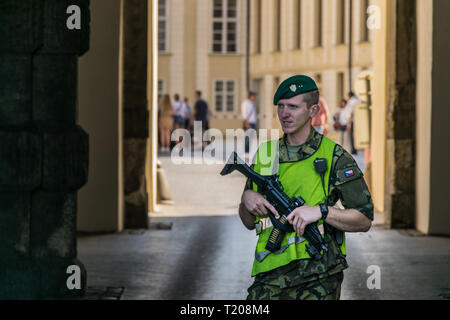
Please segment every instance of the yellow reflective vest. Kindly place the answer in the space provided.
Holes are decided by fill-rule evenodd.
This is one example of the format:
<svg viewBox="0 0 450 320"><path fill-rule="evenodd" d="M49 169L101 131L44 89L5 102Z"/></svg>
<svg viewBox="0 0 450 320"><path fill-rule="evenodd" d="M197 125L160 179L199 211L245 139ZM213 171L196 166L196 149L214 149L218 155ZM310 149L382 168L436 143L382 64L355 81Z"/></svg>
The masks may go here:
<svg viewBox="0 0 450 320"><path fill-rule="evenodd" d="M327 193L334 150L336 144L328 138L324 137L317 151L309 157L300 161L280 163L277 172L284 191L290 197L302 197L308 206L316 206L325 202L325 195L323 189L320 175L315 171L313 162L317 158L325 158L327 162L327 169L324 180ZM257 217L255 222L259 236L256 248L252 272L252 276L286 265L295 260L304 259L312 259L306 250L307 241L303 237L299 236L294 232L286 234L281 244L281 250L270 254L265 248L268 239L273 228L268 217ZM277 152L277 148L278 140L261 144L258 150L254 170L264 176L272 175L275 162L278 161ZM346 255L345 242L345 236L343 236L343 242L340 248L342 253ZM317 222L323 237L323 220ZM253 190L257 192L257 186L253 183Z"/></svg>

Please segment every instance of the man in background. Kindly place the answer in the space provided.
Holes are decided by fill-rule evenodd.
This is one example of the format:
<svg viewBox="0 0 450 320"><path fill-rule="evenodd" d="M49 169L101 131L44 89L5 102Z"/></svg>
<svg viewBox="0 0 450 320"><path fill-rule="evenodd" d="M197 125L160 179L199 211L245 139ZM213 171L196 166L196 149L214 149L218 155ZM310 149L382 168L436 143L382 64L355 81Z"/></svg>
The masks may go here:
<svg viewBox="0 0 450 320"><path fill-rule="evenodd" d="M194 113L193 117L195 121L201 121L202 125L202 137L203 137L204 132L208 129L208 117L209 109L208 105L206 101L202 99L202 92L198 90L195 93L196 102L194 108ZM205 143L202 138L202 150L205 146Z"/></svg>
<svg viewBox="0 0 450 320"><path fill-rule="evenodd" d="M256 97L256 93L252 92L248 92L248 99L244 100L241 106L243 121L244 119L243 129L246 131L250 129L252 129L256 130L257 118L257 114L255 104ZM245 137L245 152L248 153L249 151L249 137Z"/></svg>
<svg viewBox="0 0 450 320"><path fill-rule="evenodd" d="M191 112L192 114L191 108L188 102L188 98L186 97L185 96L184 100L185 122L184 127L185 125L185 129L190 130L191 124Z"/></svg>
<svg viewBox="0 0 450 320"><path fill-rule="evenodd" d="M185 121L185 116L186 112L185 111L185 106L184 104L181 100L180 102L180 98L179 94L175 94L174 97L173 110L174 108L174 129L179 129L184 127Z"/></svg>
<svg viewBox="0 0 450 320"><path fill-rule="evenodd" d="M346 108L348 108L349 117L349 121L347 127L347 131L349 134L350 138L350 142L351 154L355 155L357 154L357 150L355 149L354 142L354 113L354 109L355 105L357 105L361 103L361 102L352 91L349 91L348 95L348 99Z"/></svg>

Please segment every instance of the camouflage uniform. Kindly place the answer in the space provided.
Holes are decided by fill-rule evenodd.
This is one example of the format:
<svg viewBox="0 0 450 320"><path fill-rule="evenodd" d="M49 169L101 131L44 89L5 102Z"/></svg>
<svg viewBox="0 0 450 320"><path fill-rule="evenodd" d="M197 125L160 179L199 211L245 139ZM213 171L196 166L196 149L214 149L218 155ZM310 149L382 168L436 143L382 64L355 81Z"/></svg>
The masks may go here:
<svg viewBox="0 0 450 320"><path fill-rule="evenodd" d="M335 238L331 232L326 232L324 238L328 251L324 253L323 258L318 261L311 259L296 260L286 265L267 272L256 275L253 285L249 287L247 299L253 300L270 299L297 299L301 300L312 299L316 300L339 299L341 285L343 278L343 270L348 267L345 257L341 252ZM370 193L364 180L363 175L352 156L339 145L336 145L332 161L328 194L328 206L335 206L339 199L344 209L356 209L373 221L373 205ZM288 154L286 136L280 139L279 148L279 155L280 163L304 160L311 156L318 150L323 136L312 129L308 138L294 157ZM252 189L252 180L247 180L245 190ZM353 169L354 175L346 178L345 172Z"/></svg>

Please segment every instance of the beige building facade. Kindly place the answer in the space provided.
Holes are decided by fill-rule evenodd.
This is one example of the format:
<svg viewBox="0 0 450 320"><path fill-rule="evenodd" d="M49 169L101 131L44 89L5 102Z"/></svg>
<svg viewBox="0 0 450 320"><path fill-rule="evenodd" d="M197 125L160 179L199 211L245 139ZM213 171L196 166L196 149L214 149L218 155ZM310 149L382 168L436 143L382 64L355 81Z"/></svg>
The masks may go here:
<svg viewBox="0 0 450 320"><path fill-rule="evenodd" d="M274 92L280 82L295 74L306 74L315 79L320 88L321 94L326 100L332 115L337 111L339 101L346 96L350 88L349 69L349 43L350 39L349 26L350 0L273 0L269 1L257 0L251 0L251 43L250 66L251 88L259 93L260 127L269 128L277 127L276 113L272 102ZM352 16L352 65L351 74L353 79L362 70L371 70L373 65L372 32L366 28L367 10L371 1L361 0L353 1Z"/></svg>
<svg viewBox="0 0 450 320"><path fill-rule="evenodd" d="M300 73L310 75L319 83L322 95L328 103L331 114L337 110L340 99L345 97L350 87L348 59L349 51L349 28L350 0L248 0L213 0L209 1L191 0L158 0L158 43L159 47L158 66L158 96L168 93L172 98L175 93L188 98L190 106L194 105L194 90L201 90L212 111L211 127L222 130L242 127L241 105L249 89L258 93L257 106L260 128L279 128L271 101L277 85L287 77ZM372 32L366 28L367 11L371 1L366 0L353 1L352 16L352 79L362 70L372 69L373 58L372 45ZM249 68L246 62L247 46L249 50ZM236 47L229 48L231 38ZM229 29L234 23L236 31Z"/></svg>
<svg viewBox="0 0 450 320"><path fill-rule="evenodd" d="M211 112L210 127L219 129L223 131L227 128L238 128L242 126L241 113L241 102L247 95L246 80L247 6L247 2L243 0L158 0L158 53L158 96L169 94L173 102L173 95L177 93L189 99L189 105L193 108L195 103L194 92L199 89L202 93L202 98L207 101Z"/></svg>

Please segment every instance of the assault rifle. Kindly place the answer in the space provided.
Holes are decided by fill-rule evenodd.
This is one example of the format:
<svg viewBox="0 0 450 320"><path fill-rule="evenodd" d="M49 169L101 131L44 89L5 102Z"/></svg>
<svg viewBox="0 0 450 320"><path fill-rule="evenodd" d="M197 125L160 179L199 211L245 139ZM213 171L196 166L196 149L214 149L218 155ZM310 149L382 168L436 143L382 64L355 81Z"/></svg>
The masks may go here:
<svg viewBox="0 0 450 320"><path fill-rule="evenodd" d="M282 186L278 179L278 175L266 176L262 176L251 169L243 160L239 158L235 151L230 158L220 174L223 176L227 175L236 170L252 180L258 187L258 193L262 194L281 216L278 220L269 210L269 217L274 227L265 248L271 252L275 252L280 249L281 243L286 233L295 231L287 219L290 213L297 208L304 205L305 201L300 197L289 198L283 190ZM322 237L316 224L313 223L306 226L303 236L308 242L306 246L307 251L312 258L319 260L322 258L321 250L328 251L325 245Z"/></svg>

